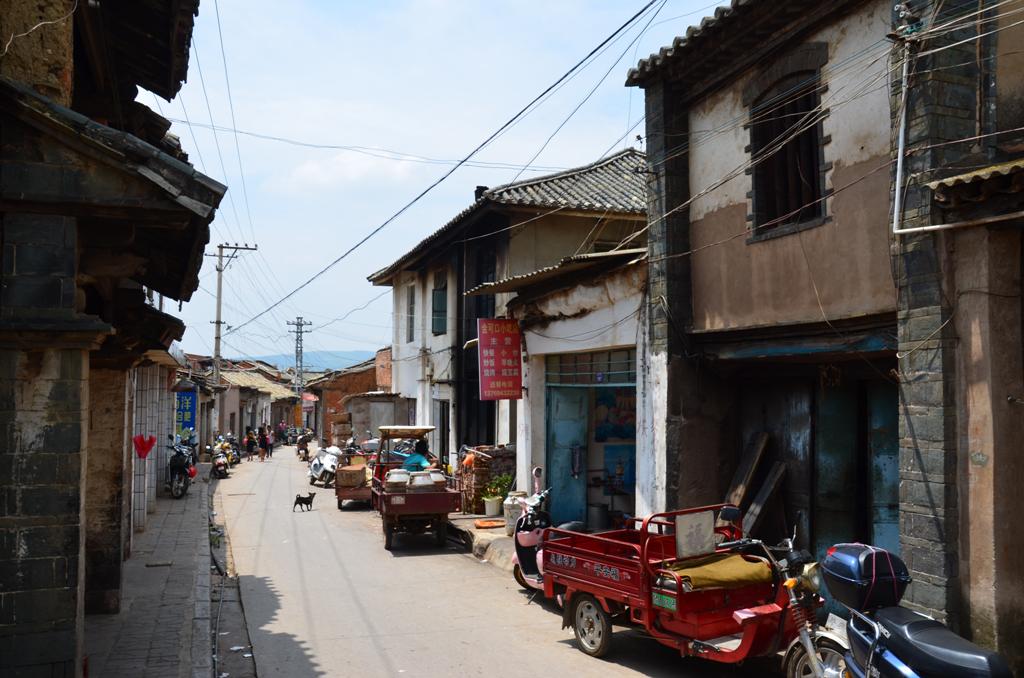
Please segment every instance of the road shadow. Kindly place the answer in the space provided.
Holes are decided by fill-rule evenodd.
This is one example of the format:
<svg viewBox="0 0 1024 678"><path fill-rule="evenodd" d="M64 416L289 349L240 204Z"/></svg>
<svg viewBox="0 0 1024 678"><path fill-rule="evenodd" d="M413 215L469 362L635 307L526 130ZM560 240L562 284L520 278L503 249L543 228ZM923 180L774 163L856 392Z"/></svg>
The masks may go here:
<svg viewBox="0 0 1024 678"><path fill-rule="evenodd" d="M265 669L269 666L288 666L288 676L330 676L329 667L321 667L315 662L308 642L295 635L271 629L280 608L280 594L269 579L250 575L239 575L238 580L244 613L258 674L263 673L273 675L274 671Z"/></svg>
<svg viewBox="0 0 1024 678"><path fill-rule="evenodd" d="M433 533L425 533L416 535L401 533L396 533L393 537L392 549L390 553L392 557L397 558L444 555L445 554L463 554L468 552L466 545L458 536L449 532L448 537L444 546L437 545Z"/></svg>
<svg viewBox="0 0 1024 678"><path fill-rule="evenodd" d="M626 627L615 627L610 652L602 658L592 660L620 666L652 678L716 678L729 677L746 678L750 676L781 676L778 659L773 658L760 658L748 660L740 666L715 662L698 658L684 658L676 651L658 642L638 629ZM577 648L574 636L557 642Z"/></svg>
<svg viewBox="0 0 1024 678"><path fill-rule="evenodd" d="M612 648L607 656L593 661L603 661L636 671L645 676L678 678L682 676L697 678L727 676L781 676L780 661L774 657L753 658L743 663L742 667L695 658L681 658L678 652L658 642L636 627L615 625L613 632ZM563 615L562 607L553 599L544 597L543 592L532 590L520 590L525 602L561 619ZM575 638L571 637L558 642L577 648Z"/></svg>

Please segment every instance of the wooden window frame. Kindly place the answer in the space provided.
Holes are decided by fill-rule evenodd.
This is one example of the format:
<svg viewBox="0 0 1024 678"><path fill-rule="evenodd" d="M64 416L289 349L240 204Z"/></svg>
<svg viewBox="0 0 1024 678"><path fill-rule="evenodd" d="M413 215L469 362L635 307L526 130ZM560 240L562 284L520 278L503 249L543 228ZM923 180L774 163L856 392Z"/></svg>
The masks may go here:
<svg viewBox="0 0 1024 678"><path fill-rule="evenodd" d="M818 112L814 125L775 153L773 157L747 169L746 173L751 179L751 189L747 196L751 202L751 213L747 215L748 243L777 238L819 226L830 221L827 180L831 165L825 161L825 149L831 139L824 134L822 122L829 114L827 109ZM828 89L821 72L828 59L828 44L814 42L801 45L782 57L751 79L743 90L743 103L750 111L751 120L746 125L750 135L750 143L745 150L753 160L765 144L764 133L777 138L783 127L778 124L766 127L756 122L759 107L782 91L791 90L801 82L807 81L807 91L801 107L812 109L820 105L822 94ZM774 209L766 216L763 198L768 181L785 188L789 195L783 203L784 207ZM808 197L806 187L797 189L801 195L794 197L792 184L798 186L799 165L794 163L798 157L807 158L812 153L815 166L810 169L812 186ZM798 214L798 220L784 221L767 227L762 224L775 220L785 213L810 201L816 201L809 215ZM780 164L786 168L787 179L769 179L763 173L771 171ZM800 107L793 105L794 113L801 113Z"/></svg>

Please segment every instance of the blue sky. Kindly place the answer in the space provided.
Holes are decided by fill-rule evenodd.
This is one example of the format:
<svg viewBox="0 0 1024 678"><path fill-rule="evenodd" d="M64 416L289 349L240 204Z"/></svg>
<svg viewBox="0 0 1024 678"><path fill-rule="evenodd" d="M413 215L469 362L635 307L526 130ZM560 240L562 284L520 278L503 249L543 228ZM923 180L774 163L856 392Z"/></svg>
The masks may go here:
<svg viewBox="0 0 1024 678"><path fill-rule="evenodd" d="M217 0L238 130L323 144L382 148L431 159L450 160L462 157L644 5L640 0L469 1L433 0L377 2ZM225 273L224 321L235 326L259 313L347 249L448 169L447 165L392 160L352 151L305 148L239 134L237 140L245 179L242 183L234 134L209 130L208 125L232 127L214 0L203 0L196 22L188 81L171 104L145 93L139 99L175 120L190 119L192 127L175 121L172 128L195 165L230 188L214 222L209 253L216 242L258 241L260 253L244 253ZM365 304L384 290L370 286L365 277L394 259L472 202L474 186L508 183L518 172L512 168L463 167L397 221L289 301L226 339L225 356L289 353L294 345L284 321L300 315L313 322L306 350L372 350L390 343L392 319L388 295L319 332L317 326ZM564 119L611 69L596 91L536 159L535 165L559 169L592 162L610 149L643 114L643 92L623 86L626 70L714 10L708 0L667 0L644 32L650 13L550 99L477 157L481 161L523 166ZM182 343L186 351L212 354L216 275L209 257L201 270L201 288L180 313L188 328ZM643 123L622 142L641 147L634 135L643 133Z"/></svg>

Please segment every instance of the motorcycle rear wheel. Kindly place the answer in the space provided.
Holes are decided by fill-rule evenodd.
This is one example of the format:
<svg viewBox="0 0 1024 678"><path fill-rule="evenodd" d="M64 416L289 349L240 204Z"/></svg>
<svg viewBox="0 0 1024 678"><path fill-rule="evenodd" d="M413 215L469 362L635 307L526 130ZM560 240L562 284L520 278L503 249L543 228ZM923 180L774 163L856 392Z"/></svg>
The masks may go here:
<svg viewBox="0 0 1024 678"><path fill-rule="evenodd" d="M527 591L531 590L531 588L526 581L522 572L520 565L516 563L513 569L513 576L518 585L523 589Z"/></svg>

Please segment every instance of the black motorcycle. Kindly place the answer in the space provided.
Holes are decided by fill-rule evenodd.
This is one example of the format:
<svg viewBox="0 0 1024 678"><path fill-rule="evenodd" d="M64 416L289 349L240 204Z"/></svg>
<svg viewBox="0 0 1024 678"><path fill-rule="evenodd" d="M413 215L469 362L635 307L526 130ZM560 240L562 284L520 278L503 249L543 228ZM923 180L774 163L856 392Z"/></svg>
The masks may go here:
<svg viewBox="0 0 1024 678"><path fill-rule="evenodd" d="M938 621L898 605L911 578L904 562L896 555L874 546L859 544L837 544L829 549L821 567L823 578L834 598L849 609L851 615L846 627L850 648L845 657L847 675L853 678L925 678L953 676L976 678L1012 678L1012 673L1005 659L958 636Z"/></svg>
<svg viewBox="0 0 1024 678"><path fill-rule="evenodd" d="M195 473L193 454L192 448L181 443L174 443L174 436L168 435L173 444L167 447L172 451L168 459L166 484L169 488L172 496L176 499L182 498L187 493L191 480Z"/></svg>

